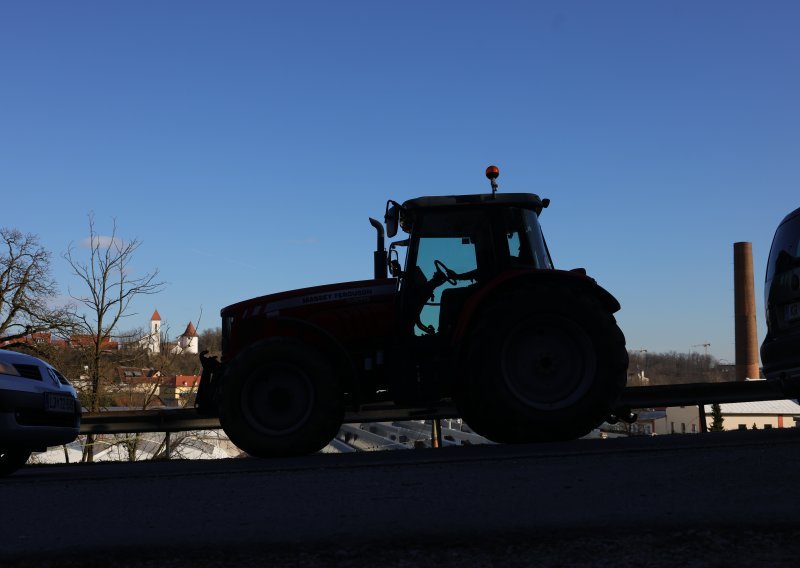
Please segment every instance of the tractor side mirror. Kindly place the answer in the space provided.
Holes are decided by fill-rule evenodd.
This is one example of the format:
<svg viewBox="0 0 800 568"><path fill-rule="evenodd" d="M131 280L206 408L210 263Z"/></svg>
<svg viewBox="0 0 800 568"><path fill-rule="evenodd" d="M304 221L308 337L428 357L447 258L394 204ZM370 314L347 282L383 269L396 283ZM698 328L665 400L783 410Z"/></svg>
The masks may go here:
<svg viewBox="0 0 800 568"><path fill-rule="evenodd" d="M402 272L397 251L393 250L394 255L390 255L389 266L389 272L393 277L398 278L402 276Z"/></svg>
<svg viewBox="0 0 800 568"><path fill-rule="evenodd" d="M396 236L398 230L400 210L402 206L394 201L390 200L387 201L385 217L386 233L389 238Z"/></svg>
<svg viewBox="0 0 800 568"><path fill-rule="evenodd" d="M394 277L401 277L403 274L399 259L399 254L396 248L398 246L402 246L407 247L409 243L409 239L404 239L406 240L397 241L390 244L388 255L389 273Z"/></svg>

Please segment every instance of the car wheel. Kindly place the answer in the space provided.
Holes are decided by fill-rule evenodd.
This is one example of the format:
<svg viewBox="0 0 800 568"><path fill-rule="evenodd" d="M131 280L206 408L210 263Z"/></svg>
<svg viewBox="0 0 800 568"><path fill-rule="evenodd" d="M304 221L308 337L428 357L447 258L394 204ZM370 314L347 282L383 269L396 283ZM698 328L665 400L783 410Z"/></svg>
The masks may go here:
<svg viewBox="0 0 800 568"><path fill-rule="evenodd" d="M14 472L23 466L27 461L32 453L30 450L22 449L18 449L0 448L0 476L8 475Z"/></svg>
<svg viewBox="0 0 800 568"><path fill-rule="evenodd" d="M345 415L342 389L327 360L314 349L292 340L273 340L255 344L241 353L227 369L224 378L224 393L220 413L222 427L233 443L249 454L260 457L292 456L313 453L325 447L339 430Z"/></svg>

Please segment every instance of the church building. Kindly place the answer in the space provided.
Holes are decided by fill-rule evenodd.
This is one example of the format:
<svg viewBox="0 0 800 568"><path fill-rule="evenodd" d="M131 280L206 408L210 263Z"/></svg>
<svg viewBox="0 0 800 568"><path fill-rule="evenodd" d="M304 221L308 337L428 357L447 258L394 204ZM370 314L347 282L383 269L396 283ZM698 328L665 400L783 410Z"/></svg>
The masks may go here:
<svg viewBox="0 0 800 568"><path fill-rule="evenodd" d="M154 354L159 353L164 349L167 352L181 354L198 354L199 350L199 337L195 327L192 322L189 322L184 332L177 338L176 342L167 344L164 337L162 339L162 318L156 309L151 317L149 334L145 335L140 341L142 348Z"/></svg>

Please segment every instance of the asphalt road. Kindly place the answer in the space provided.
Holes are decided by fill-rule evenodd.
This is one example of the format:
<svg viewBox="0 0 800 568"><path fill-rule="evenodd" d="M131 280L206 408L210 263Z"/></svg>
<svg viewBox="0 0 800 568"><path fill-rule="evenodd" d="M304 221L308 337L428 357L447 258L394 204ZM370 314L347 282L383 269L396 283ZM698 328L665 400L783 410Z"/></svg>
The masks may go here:
<svg viewBox="0 0 800 568"><path fill-rule="evenodd" d="M754 566L792 564L800 551L800 429L605 440L585 440L561 444L525 446L488 446L316 456L277 460L250 459L27 467L0 483L0 566L240 566L285 565L399 566L434 565L486 566L541 565Z"/></svg>

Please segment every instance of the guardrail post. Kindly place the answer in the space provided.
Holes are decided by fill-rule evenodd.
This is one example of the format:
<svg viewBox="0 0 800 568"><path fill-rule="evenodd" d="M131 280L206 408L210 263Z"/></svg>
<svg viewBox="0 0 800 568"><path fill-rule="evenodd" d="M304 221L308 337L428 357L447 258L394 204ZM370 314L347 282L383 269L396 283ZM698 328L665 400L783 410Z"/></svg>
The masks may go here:
<svg viewBox="0 0 800 568"><path fill-rule="evenodd" d="M433 448L441 448L441 420L437 418L432 420L432 435L431 444Z"/></svg>
<svg viewBox="0 0 800 568"><path fill-rule="evenodd" d="M708 431L707 424L707 419L705 411L705 403L700 403L699 406L700 430L701 433L705 433Z"/></svg>

